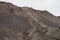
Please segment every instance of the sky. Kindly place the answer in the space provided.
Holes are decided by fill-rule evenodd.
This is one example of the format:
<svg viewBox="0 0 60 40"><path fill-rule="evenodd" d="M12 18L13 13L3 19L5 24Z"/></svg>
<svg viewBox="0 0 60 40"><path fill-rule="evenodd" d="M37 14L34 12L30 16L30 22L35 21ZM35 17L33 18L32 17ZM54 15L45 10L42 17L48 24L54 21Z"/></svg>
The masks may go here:
<svg viewBox="0 0 60 40"><path fill-rule="evenodd" d="M14 4L15 5L19 6L20 7L25 7L23 6L31 7L38 10L46 10L53 14L53 15L60 16L60 0L0 0L1 1L9 2Z"/></svg>

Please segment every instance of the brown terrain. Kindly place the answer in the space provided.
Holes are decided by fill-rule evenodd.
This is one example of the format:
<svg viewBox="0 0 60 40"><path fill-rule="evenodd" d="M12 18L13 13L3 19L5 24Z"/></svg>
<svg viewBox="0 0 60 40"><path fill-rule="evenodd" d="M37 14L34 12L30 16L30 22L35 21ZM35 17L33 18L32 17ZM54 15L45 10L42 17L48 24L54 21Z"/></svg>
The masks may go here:
<svg viewBox="0 0 60 40"><path fill-rule="evenodd" d="M45 11L40 10L36 10L32 8L26 7L19 7L10 3L4 2L0 2L0 40L60 40L60 17L57 17L53 15L52 14L45 10Z"/></svg>

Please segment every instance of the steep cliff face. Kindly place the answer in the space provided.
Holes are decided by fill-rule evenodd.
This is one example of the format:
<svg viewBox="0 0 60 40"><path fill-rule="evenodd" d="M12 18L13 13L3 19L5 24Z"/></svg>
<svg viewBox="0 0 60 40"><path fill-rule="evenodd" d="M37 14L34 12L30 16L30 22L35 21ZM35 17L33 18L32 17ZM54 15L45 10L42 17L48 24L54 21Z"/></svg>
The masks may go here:
<svg viewBox="0 0 60 40"><path fill-rule="evenodd" d="M32 8L26 7L18 7L10 3L2 2L0 2L0 40L60 40L60 19L53 15L47 11L36 10Z"/></svg>

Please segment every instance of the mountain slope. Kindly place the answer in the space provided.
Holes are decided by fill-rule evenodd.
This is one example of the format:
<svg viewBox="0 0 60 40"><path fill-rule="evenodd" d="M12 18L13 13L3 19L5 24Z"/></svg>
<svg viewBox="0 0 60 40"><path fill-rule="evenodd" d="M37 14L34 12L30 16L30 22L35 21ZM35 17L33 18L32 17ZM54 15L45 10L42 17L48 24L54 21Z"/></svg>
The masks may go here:
<svg viewBox="0 0 60 40"><path fill-rule="evenodd" d="M0 40L60 40L60 19L53 15L47 11L36 10L32 8L26 7L18 7L10 3L2 2L0 2Z"/></svg>

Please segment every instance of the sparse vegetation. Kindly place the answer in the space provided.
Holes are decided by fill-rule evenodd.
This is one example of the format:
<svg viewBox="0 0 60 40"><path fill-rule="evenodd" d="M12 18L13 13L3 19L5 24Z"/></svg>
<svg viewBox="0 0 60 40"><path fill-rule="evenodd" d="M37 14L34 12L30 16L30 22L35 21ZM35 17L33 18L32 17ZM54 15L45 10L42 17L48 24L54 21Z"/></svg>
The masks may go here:
<svg viewBox="0 0 60 40"><path fill-rule="evenodd" d="M10 3L2 2L0 2L0 40L60 40L60 33L59 28L60 30L60 19L48 12L49 11L36 10L32 8L26 7L18 7ZM58 30L55 30L56 29ZM46 34L47 34L47 35L46 36Z"/></svg>

